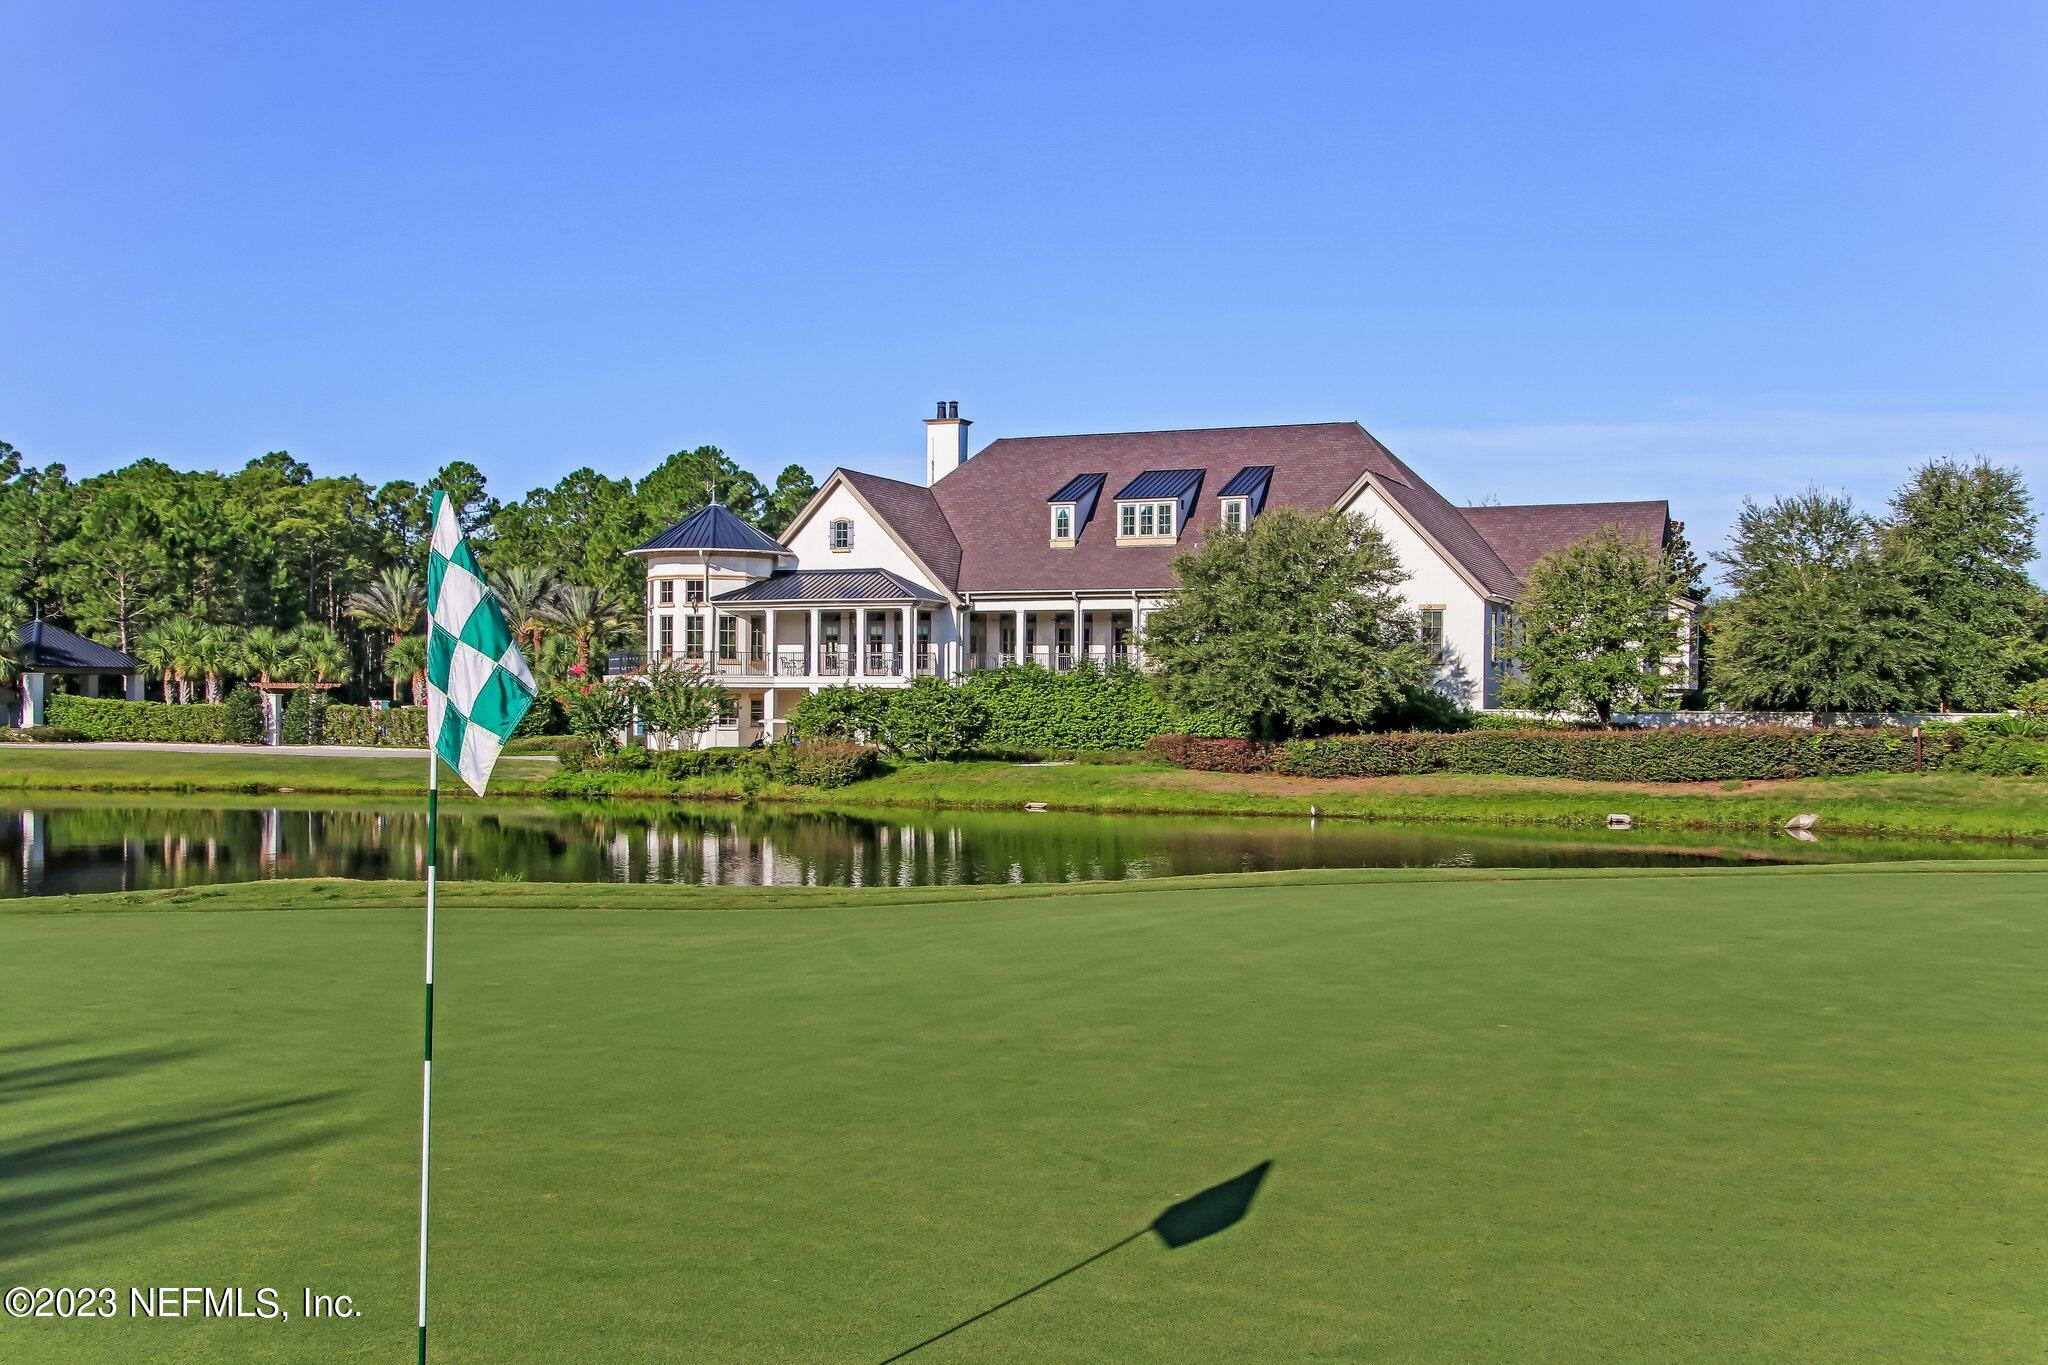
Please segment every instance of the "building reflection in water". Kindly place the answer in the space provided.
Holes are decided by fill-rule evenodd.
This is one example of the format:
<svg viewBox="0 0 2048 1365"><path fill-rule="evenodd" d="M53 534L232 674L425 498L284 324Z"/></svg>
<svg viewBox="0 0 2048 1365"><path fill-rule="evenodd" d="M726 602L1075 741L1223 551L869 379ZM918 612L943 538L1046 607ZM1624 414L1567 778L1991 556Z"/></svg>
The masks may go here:
<svg viewBox="0 0 2048 1365"><path fill-rule="evenodd" d="M1930 844L1801 845L1761 838L1744 847L1698 835L1690 848L1663 836L1484 831L1343 822L933 811L875 817L726 804L706 806L503 808L443 811L446 875L452 879L856 887L1080 881L1289 867L1685 865L1718 862L1929 856ZM425 861L424 813L404 806L329 810L258 805L219 807L70 805L0 807L0 896L132 890L280 877L421 878Z"/></svg>

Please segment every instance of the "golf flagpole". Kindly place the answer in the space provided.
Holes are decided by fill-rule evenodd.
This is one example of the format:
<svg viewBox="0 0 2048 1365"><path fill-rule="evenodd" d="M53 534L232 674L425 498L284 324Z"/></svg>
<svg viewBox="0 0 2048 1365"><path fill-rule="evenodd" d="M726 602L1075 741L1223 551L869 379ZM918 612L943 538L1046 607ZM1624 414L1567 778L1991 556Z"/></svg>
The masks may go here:
<svg viewBox="0 0 2048 1365"><path fill-rule="evenodd" d="M427 743L429 751L424 976L424 1037L422 1082L418 1320L419 1362L427 1360L427 1292L434 953L438 865L438 773L444 761L478 797L485 794L492 768L534 700L536 681L519 651L511 624L469 545L445 492L435 489L430 504L431 535L425 584Z"/></svg>
<svg viewBox="0 0 2048 1365"><path fill-rule="evenodd" d="M431 1097L431 1068L433 1027L434 928L438 842L438 757L429 738L428 762L426 898L424 961L424 1020L421 1137L421 1166L418 1282L418 1361L424 1365L427 1358L427 1299L429 1160Z"/></svg>

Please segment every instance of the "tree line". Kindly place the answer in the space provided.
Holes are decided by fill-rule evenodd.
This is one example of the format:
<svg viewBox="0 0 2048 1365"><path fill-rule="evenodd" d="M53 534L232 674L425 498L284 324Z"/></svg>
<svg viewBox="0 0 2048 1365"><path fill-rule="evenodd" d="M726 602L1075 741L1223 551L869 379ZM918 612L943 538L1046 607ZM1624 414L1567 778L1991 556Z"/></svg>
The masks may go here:
<svg viewBox="0 0 2048 1365"><path fill-rule="evenodd" d="M1499 696L1505 706L1594 717L1604 724L1615 712L1685 705L1773 711L1984 711L2008 707L2017 690L2048 676L2048 595L2029 578L2039 520L2020 472L1983 461L1935 460L1914 470L1880 515L1818 488L1744 506L1727 545L1713 557L1723 567L1725 593L1709 599L1703 566L1679 533L1657 547L1612 526L1552 552L1532 567L1499 651L1506 668ZM1436 692L1446 667L1472 675L1484 661L1447 659L1401 602L1406 570L1379 529L1347 515L1268 511L1243 532L1218 534L1174 563L1180 591L1148 620L1144 650L1167 697L1188 710L1229 715L1244 732L1264 740L1372 729L1451 728L1470 722ZM1678 671L1693 603L1705 644L1700 688L1692 689Z"/></svg>
<svg viewBox="0 0 2048 1365"><path fill-rule="evenodd" d="M465 460L446 464L428 481L373 484L352 475L322 476L286 452L269 452L233 472L179 470L152 458L79 480L61 464L35 465L0 440L0 638L10 650L20 624L34 618L62 625L142 658L168 700L218 700L232 678L344 683L353 695L404 694L423 668L423 575L431 489L447 490L502 596L513 611L535 670L550 677L639 634L644 573L624 552L715 498L773 535L816 491L808 471L790 464L769 485L708 444L669 455L642 479L608 477L586 467L508 503L491 496L483 473Z"/></svg>

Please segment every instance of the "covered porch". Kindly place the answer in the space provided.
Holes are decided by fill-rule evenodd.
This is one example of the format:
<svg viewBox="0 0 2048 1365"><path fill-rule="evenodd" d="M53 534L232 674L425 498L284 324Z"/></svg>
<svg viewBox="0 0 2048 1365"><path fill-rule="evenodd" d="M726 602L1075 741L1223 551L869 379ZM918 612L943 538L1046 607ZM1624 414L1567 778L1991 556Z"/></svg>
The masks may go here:
<svg viewBox="0 0 2048 1365"><path fill-rule="evenodd" d="M1128 595L1113 600L1023 601L1007 604L974 599L962 607L963 673L1029 662L1055 671L1068 671L1086 665L1101 670L1119 666L1142 667L1143 655L1140 641L1145 616L1159 604L1155 601L1134 599Z"/></svg>
<svg viewBox="0 0 2048 1365"><path fill-rule="evenodd" d="M685 618L680 640L659 642L656 655L698 665L722 680L773 679L792 685L824 685L858 679L877 684L906 683L919 676L948 677L958 672L957 642L950 603L940 594L883 571L794 571L780 574L718 596Z"/></svg>

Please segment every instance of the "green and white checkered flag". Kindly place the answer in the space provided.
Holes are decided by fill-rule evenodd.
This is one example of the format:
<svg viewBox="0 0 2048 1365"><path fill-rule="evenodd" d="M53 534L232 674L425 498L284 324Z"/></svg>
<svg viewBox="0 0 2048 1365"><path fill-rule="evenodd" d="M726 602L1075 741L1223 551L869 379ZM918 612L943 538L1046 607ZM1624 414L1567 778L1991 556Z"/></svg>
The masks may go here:
<svg viewBox="0 0 2048 1365"><path fill-rule="evenodd" d="M427 731L435 751L478 795L482 795L499 754L535 698L535 682L518 648L502 605L487 585L445 493L433 493L431 544L427 579L428 649Z"/></svg>

